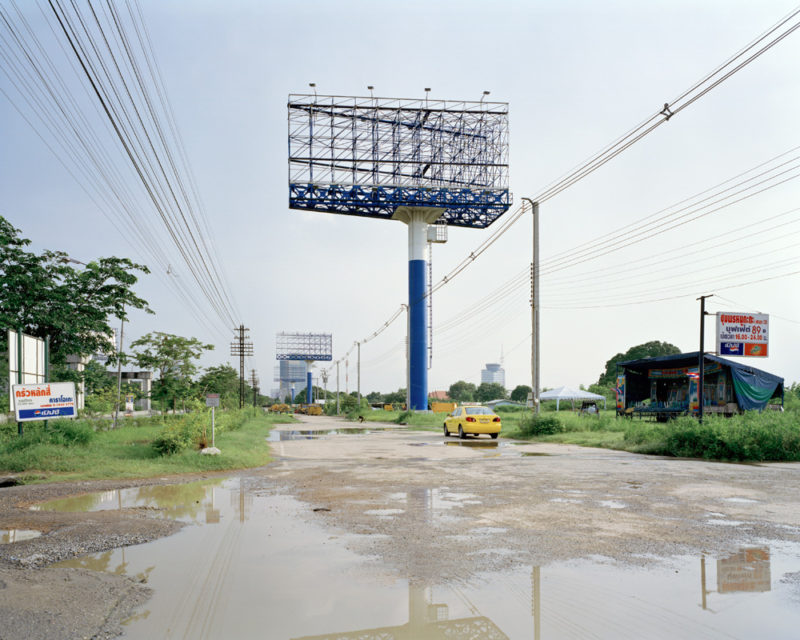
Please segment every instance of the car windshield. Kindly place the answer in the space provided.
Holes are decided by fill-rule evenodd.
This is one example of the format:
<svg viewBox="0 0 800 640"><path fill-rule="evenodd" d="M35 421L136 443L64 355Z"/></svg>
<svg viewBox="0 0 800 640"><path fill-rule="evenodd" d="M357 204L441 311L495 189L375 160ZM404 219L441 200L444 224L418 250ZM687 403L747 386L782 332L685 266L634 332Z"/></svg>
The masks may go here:
<svg viewBox="0 0 800 640"><path fill-rule="evenodd" d="M493 415L492 411L485 407L469 407L465 409L467 415Z"/></svg>

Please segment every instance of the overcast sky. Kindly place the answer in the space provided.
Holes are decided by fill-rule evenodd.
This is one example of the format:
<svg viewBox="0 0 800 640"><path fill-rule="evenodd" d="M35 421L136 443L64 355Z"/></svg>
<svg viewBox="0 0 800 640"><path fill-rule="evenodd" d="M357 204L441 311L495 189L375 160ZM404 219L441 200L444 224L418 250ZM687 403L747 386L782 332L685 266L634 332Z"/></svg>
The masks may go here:
<svg viewBox="0 0 800 640"><path fill-rule="evenodd" d="M378 328L407 299L407 231L402 223L288 210L287 180L287 95L307 92L312 81L320 94L365 95L370 84L379 96L421 98L429 86L432 98L476 100L488 89L491 99L510 103L510 176L514 207L661 108L794 9L794 0L665 2L423 1L372 2L166 1L139 0L206 210L210 230L243 322L251 331L256 356L247 366L258 370L264 390L271 390L277 331L332 332L335 359ZM718 294L707 302L709 311L758 311L771 314L770 358L750 362L794 382L800 380L800 277L799 272L800 190L796 179L635 244L549 273L547 261L698 194L800 145L797 117L800 112L800 33L796 32L586 179L541 205L542 386L592 384L612 355L649 340L667 340L687 352L698 348L700 294ZM508 388L530 383L530 307L527 281L502 298L495 291L531 262L531 218L527 215L471 266L434 296L434 352L429 389L445 389L458 378L478 383L482 367L503 355ZM82 261L111 254L149 262L113 225L59 161L8 100L21 104L16 87L1 73L0 213L32 240L34 249L59 249ZM182 277L177 249L170 260L178 274L143 276L137 291L152 303L156 316L134 313L125 334L132 339L154 330L199 337L217 346L204 365L228 362L230 335L206 330L164 284L168 277ZM404 320L362 347L362 393L405 387ZM433 248L434 281L455 266L493 230L450 229L449 242ZM53 37L34 0L18 3L43 41ZM713 319L707 319L707 350L714 350ZM497 298L473 315L470 308L490 294ZM355 356L349 366L349 390L355 389ZM152 212L142 213L142 223L156 228ZM87 110L87 118L101 128L99 115ZM769 167L799 155L793 151Z"/></svg>

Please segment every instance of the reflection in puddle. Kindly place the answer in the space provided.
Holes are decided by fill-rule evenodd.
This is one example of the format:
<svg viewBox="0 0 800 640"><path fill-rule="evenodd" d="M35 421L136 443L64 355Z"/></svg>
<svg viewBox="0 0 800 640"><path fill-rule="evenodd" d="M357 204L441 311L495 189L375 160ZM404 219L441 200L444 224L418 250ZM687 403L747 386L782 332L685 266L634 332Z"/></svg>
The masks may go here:
<svg viewBox="0 0 800 640"><path fill-rule="evenodd" d="M325 430L298 430L272 429L267 437L267 441L272 442L314 439L323 439L330 436L343 435L358 435L396 431L400 429L392 428L368 429L355 427L351 428L347 427Z"/></svg>
<svg viewBox="0 0 800 640"><path fill-rule="evenodd" d="M29 540L40 536L41 532L37 530L11 529L0 529L0 544L9 544L26 540Z"/></svg>
<svg viewBox="0 0 800 640"><path fill-rule="evenodd" d="M134 576L154 589L155 595L126 625L126 638L275 638L300 640L390 638L422 640L472 638L480 640L643 637L723 639L759 637L794 639L800 623L800 609L794 605L800 592L800 562L797 548L746 548L716 555L647 562L647 567L617 565L606 557L532 567L523 555L503 549L504 528L479 526L458 542L471 554L497 554L518 560L511 570L481 574L456 584L428 583L396 578L389 570L352 551L357 535L332 535L304 504L285 496L251 494L233 479L221 485L205 485L199 500L196 487L186 491L199 509L198 526L185 528L176 535L147 544L92 555L59 564ZM390 497L405 501L405 511L426 510L432 517L478 498L474 494L431 488ZM215 525L205 527L202 513L212 505L218 513ZM398 513L400 509L374 510L379 517ZM147 503L164 510L171 499ZM426 559L409 557L410 567Z"/></svg>
<svg viewBox="0 0 800 640"><path fill-rule="evenodd" d="M87 494L61 499L54 500L32 506L31 510L78 512L130 509L147 509L162 517L185 522L219 522L219 512L215 490L223 483L224 479L216 479L190 483L167 485L152 485ZM243 514L252 498L243 494L241 508Z"/></svg>
<svg viewBox="0 0 800 640"><path fill-rule="evenodd" d="M456 446L476 448L487 449L497 449L500 443L494 440L464 439L466 440L449 440L444 442L444 446Z"/></svg>

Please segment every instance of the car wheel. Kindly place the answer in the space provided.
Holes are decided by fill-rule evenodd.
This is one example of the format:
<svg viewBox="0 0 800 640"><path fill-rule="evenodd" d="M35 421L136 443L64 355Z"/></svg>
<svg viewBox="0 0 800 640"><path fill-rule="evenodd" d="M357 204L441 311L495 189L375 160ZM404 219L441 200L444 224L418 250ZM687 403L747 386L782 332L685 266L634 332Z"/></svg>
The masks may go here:
<svg viewBox="0 0 800 640"><path fill-rule="evenodd" d="M491 433L490 435L492 439L497 439L499 434L497 433Z"/></svg>
<svg viewBox="0 0 800 640"><path fill-rule="evenodd" d="M461 425L459 425L458 431L460 440L461 439L465 439L466 437L466 435L463 430Z"/></svg>
<svg viewBox="0 0 800 640"><path fill-rule="evenodd" d="M449 437L449 435L450 435L446 425L446 423L443 428L444 436L445 437Z"/></svg>

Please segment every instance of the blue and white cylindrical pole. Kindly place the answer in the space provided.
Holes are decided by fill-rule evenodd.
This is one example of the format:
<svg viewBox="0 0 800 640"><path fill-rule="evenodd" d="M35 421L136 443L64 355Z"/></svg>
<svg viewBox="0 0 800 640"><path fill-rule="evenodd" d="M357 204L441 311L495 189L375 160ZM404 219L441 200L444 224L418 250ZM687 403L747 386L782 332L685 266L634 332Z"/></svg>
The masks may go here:
<svg viewBox="0 0 800 640"><path fill-rule="evenodd" d="M423 411L428 409L428 352L427 275L428 251L427 233L428 225L436 220L442 213L441 209L406 207L399 207L393 217L408 224L409 260L409 392L410 404L409 409Z"/></svg>
<svg viewBox="0 0 800 640"><path fill-rule="evenodd" d="M313 361L306 360L306 380L307 384L306 391L306 404L313 404L312 374L311 367L312 367Z"/></svg>

